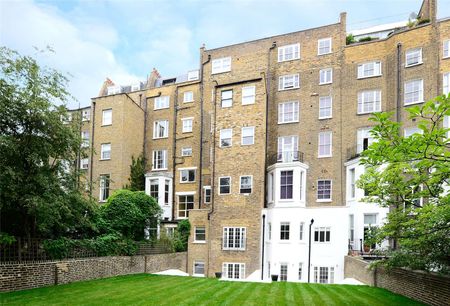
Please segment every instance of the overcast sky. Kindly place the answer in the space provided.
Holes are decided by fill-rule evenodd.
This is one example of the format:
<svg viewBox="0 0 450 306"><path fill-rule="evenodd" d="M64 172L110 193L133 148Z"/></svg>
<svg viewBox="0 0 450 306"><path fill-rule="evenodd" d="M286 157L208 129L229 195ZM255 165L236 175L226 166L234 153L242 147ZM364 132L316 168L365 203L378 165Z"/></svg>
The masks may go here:
<svg viewBox="0 0 450 306"><path fill-rule="evenodd" d="M359 29L379 24L407 20L411 12L418 12L423 0L355 0L351 1L337 0L226 0L144 1L90 1L86 0L74 1L22 1L0 0L0 44L16 50L23 54L35 55L34 46L42 49L49 45L55 50L54 54L37 55L40 63L56 68L71 75L70 91L79 100L70 103L69 107L85 106L90 104L90 97L96 97L104 80L108 77L118 84L126 85L138 80L144 81L154 66L164 77L176 76L198 68L200 47L204 42L208 49L259 38L338 22L340 12L347 11L348 30ZM450 16L450 0L439 0L438 17Z"/></svg>

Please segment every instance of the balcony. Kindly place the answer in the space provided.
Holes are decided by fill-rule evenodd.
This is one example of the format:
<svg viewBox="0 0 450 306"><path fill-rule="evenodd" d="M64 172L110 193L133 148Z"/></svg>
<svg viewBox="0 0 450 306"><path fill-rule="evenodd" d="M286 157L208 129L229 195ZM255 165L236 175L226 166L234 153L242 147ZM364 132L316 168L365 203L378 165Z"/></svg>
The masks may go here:
<svg viewBox="0 0 450 306"><path fill-rule="evenodd" d="M297 151L286 151L282 152L279 152L270 156L268 160L268 165L272 165L276 163L282 163L299 162L303 162L303 152Z"/></svg>

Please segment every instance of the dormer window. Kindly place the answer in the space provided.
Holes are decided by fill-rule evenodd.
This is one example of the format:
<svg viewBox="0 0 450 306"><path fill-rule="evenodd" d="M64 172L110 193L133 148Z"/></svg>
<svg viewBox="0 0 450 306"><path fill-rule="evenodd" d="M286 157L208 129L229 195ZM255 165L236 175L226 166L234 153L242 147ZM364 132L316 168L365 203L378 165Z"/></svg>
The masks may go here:
<svg viewBox="0 0 450 306"><path fill-rule="evenodd" d="M123 88L119 85L113 85L115 86L111 86L107 87L107 95L112 95L121 93L122 89Z"/></svg>

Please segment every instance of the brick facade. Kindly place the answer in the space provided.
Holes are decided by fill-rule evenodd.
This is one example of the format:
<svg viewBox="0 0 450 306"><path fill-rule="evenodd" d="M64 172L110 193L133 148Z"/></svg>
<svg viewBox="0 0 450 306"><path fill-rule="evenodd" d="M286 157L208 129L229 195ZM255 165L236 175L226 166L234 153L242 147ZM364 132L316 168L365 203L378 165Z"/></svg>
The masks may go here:
<svg viewBox="0 0 450 306"><path fill-rule="evenodd" d="M119 256L92 258L45 262L4 263L0 264L0 291L11 291L35 288L68 283L129 274L146 273L152 273L162 271L169 269L178 269L182 271L186 271L186 265L187 253L173 253L171 254L163 254L140 256Z"/></svg>
<svg viewBox="0 0 450 306"><path fill-rule="evenodd" d="M345 259L345 277L354 278L368 285L383 288L398 294L400 294L427 304L439 306L447 305L450 298L450 277L433 273L426 273L422 271L415 271L407 269L401 269L395 268L389 271L384 268L380 267L373 269L369 269L369 263L354 257L347 256Z"/></svg>

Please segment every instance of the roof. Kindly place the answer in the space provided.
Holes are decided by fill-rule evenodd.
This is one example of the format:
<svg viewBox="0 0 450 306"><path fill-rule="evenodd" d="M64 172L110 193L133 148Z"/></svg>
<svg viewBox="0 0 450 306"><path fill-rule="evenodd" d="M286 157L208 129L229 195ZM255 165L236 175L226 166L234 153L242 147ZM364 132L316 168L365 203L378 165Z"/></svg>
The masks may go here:
<svg viewBox="0 0 450 306"><path fill-rule="evenodd" d="M406 27L407 21L400 21L402 22L398 22L380 25L375 26L368 28L350 31L350 33L354 35L355 36L380 32L391 30L398 28Z"/></svg>

